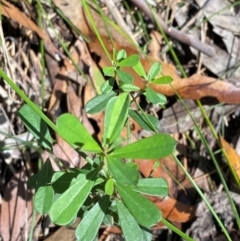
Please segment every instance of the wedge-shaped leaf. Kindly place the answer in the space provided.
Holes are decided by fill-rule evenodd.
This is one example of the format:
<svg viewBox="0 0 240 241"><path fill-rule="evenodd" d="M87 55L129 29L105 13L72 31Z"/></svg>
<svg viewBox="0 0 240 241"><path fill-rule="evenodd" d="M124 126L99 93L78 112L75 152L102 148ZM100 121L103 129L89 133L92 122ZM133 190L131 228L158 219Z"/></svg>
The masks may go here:
<svg viewBox="0 0 240 241"><path fill-rule="evenodd" d="M152 230L149 228L144 227L140 225L140 227L142 231L143 237L143 241L152 241L153 239Z"/></svg>
<svg viewBox="0 0 240 241"><path fill-rule="evenodd" d="M89 101L87 103L85 107L87 113L92 114L101 112L106 106L110 99L114 97L116 95L115 92L111 91L111 92L104 94L99 95L93 98Z"/></svg>
<svg viewBox="0 0 240 241"><path fill-rule="evenodd" d="M114 78L110 78L102 84L100 88L100 89L103 95L104 94L111 92L113 88L115 81L115 79Z"/></svg>
<svg viewBox="0 0 240 241"><path fill-rule="evenodd" d="M50 209L53 203L54 195L54 191L52 187L52 186L48 185L50 186L43 186L39 187L36 193L35 192L34 201L34 208L42 215L46 214Z"/></svg>
<svg viewBox="0 0 240 241"><path fill-rule="evenodd" d="M113 194L114 188L114 181L111 177L110 179L108 179L105 185L105 193L110 196Z"/></svg>
<svg viewBox="0 0 240 241"><path fill-rule="evenodd" d="M148 131L154 131L159 128L159 120L155 117L151 115L147 114L143 115L143 114L136 112L138 111L129 110L129 115L144 129ZM149 122L150 120L151 124ZM147 119L146 117L147 115Z"/></svg>
<svg viewBox="0 0 240 241"><path fill-rule="evenodd" d="M103 224L109 226L113 226L114 222L114 218L113 215L109 214L106 214L103 219Z"/></svg>
<svg viewBox="0 0 240 241"><path fill-rule="evenodd" d="M142 77L146 80L147 78L146 73L143 66L140 61L136 64L138 65L133 66L133 68L138 75Z"/></svg>
<svg viewBox="0 0 240 241"><path fill-rule="evenodd" d="M105 76L110 76L110 77L114 76L115 68L112 66L108 67L104 67L103 69L103 72Z"/></svg>
<svg viewBox="0 0 240 241"><path fill-rule="evenodd" d="M154 104L157 104L162 105L166 104L167 100L166 96L163 95L155 92L155 91L148 87L146 89L146 97L148 101Z"/></svg>
<svg viewBox="0 0 240 241"><path fill-rule="evenodd" d="M110 173L118 183L120 183L132 186L136 186L138 182L139 176L138 167L136 163L131 162L127 163L123 163L121 159L115 158L111 158L107 156L107 162Z"/></svg>
<svg viewBox="0 0 240 241"><path fill-rule="evenodd" d="M118 78L119 76L120 81L122 82L120 83L128 84L132 84L134 79L133 76L124 71L120 70L118 70L116 71Z"/></svg>
<svg viewBox="0 0 240 241"><path fill-rule="evenodd" d="M37 211L41 214L43 215L47 213L50 209L52 205L53 201L54 193L53 189L51 185L51 180L53 175L53 171L52 166L50 160L47 160L44 164L42 168L39 173L36 185L36 191L34 199L34 206Z"/></svg>
<svg viewBox="0 0 240 241"><path fill-rule="evenodd" d="M162 178L143 178L145 179L140 179L136 187L133 187L134 190L141 193L153 196L158 196L163 197L167 195L168 195L168 184L166 180Z"/></svg>
<svg viewBox="0 0 240 241"><path fill-rule="evenodd" d="M130 102L130 101L129 97L127 93L123 93L118 96L111 99L108 103L106 108L104 120L104 124L103 145L111 143L115 141L116 139L120 134L124 125L128 114L128 110Z"/></svg>
<svg viewBox="0 0 240 241"><path fill-rule="evenodd" d="M122 199L125 205L129 210L139 224L143 225L145 227L150 227L156 224L160 221L161 217L161 214L158 208L153 203L143 196L136 192L131 189L131 188L119 183L115 183L116 188Z"/></svg>
<svg viewBox="0 0 240 241"><path fill-rule="evenodd" d="M140 91L139 90L141 89L139 87L132 84L121 84L120 87L124 92Z"/></svg>
<svg viewBox="0 0 240 241"><path fill-rule="evenodd" d="M134 54L130 56L122 60L122 61L118 63L118 66L123 67L131 67L137 65L140 59L140 56L136 54Z"/></svg>
<svg viewBox="0 0 240 241"><path fill-rule="evenodd" d="M118 51L117 56L117 61L119 61L126 58L127 56L127 54L125 50L123 49L122 49Z"/></svg>
<svg viewBox="0 0 240 241"><path fill-rule="evenodd" d="M52 141L49 130L47 125L35 111L27 104L26 104L22 106L19 111L19 115L24 124L28 130L30 132L31 132L38 141L40 144L42 146L47 149L51 150L52 146Z"/></svg>
<svg viewBox="0 0 240 241"><path fill-rule="evenodd" d="M160 72L161 72L162 68L161 64L158 62L154 63L153 63L149 70L147 79L150 81L156 78L157 74L158 76Z"/></svg>
<svg viewBox="0 0 240 241"><path fill-rule="evenodd" d="M159 78L153 80L152 83L157 84L168 84L172 83L173 79L171 76L163 76Z"/></svg>
<svg viewBox="0 0 240 241"><path fill-rule="evenodd" d="M39 172L33 175L28 178L27 185L33 188L36 188L37 181L39 177L39 173L41 172Z"/></svg>
<svg viewBox="0 0 240 241"><path fill-rule="evenodd" d="M104 196L99 202L94 205L90 211L86 214L77 227L75 233L77 239L81 241L90 241L94 240L96 236L105 214L109 205L109 198L108 196Z"/></svg>
<svg viewBox="0 0 240 241"><path fill-rule="evenodd" d="M172 154L173 151L176 145L176 142L170 135L166 134L157 134L140 140L115 150L109 155L110 157L123 158L129 158L148 159L153 159L162 158Z"/></svg>
<svg viewBox="0 0 240 241"><path fill-rule="evenodd" d="M57 118L56 124L61 136L69 143L74 145L81 146L82 150L82 151L93 152L98 152L102 151L98 144L88 132L79 120L74 116L70 114L64 114Z"/></svg>
<svg viewBox="0 0 240 241"><path fill-rule="evenodd" d="M139 226L135 219L129 211L122 202L118 201L117 202L117 207L120 224L126 241L134 241L132 240L144 241L142 231Z"/></svg>
<svg viewBox="0 0 240 241"><path fill-rule="evenodd" d="M70 186L73 180L76 179L79 174L79 172L68 172L58 171L60 172L55 172L52 178L51 183L52 181L52 186L55 192L60 194L66 191Z"/></svg>
<svg viewBox="0 0 240 241"><path fill-rule="evenodd" d="M71 222L75 217L88 196L95 182L98 170L97 169L87 175L81 174L77 177L77 181L64 192L53 204L50 210L50 217L53 222L59 225L65 225Z"/></svg>

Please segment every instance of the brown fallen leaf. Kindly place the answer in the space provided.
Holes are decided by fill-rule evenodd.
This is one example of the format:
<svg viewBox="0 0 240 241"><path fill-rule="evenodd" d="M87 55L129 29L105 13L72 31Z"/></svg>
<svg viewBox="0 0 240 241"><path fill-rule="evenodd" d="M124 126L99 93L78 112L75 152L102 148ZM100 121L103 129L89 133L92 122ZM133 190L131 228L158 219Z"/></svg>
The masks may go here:
<svg viewBox="0 0 240 241"><path fill-rule="evenodd" d="M72 225L69 227L62 227L57 230L51 235L48 237L43 240L45 241L56 241L63 240L72 241L76 240L75 234L75 230L80 221L80 218L77 218L73 225Z"/></svg>
<svg viewBox="0 0 240 241"><path fill-rule="evenodd" d="M236 86L226 81L228 80L223 81L218 79L200 75L195 74L188 78L182 79L177 75L176 70L174 66L160 61L162 65L162 71L163 75L168 75L173 77L172 87L169 85L155 85L153 84L149 86L159 93L169 96L176 95L175 91L183 98L196 100L205 97L215 97L218 101L227 103L236 104L240 104L240 88L234 87ZM89 44L90 50L100 56L102 57L99 63L101 67L105 67L111 65L111 63L102 49L97 39L92 38ZM134 84L141 88L144 88L146 83L130 68L124 69L134 77ZM115 42L116 51L123 48L127 51L128 55L130 55L139 52L131 47L122 46L120 43ZM141 61L146 71L149 69L152 63L158 61L151 58L146 58L142 57ZM109 48L109 52L111 52L111 47L105 46ZM105 42L107 42L106 38L103 38Z"/></svg>
<svg viewBox="0 0 240 241"><path fill-rule="evenodd" d="M61 136L56 135L57 142L53 147L53 152L55 156L63 162L65 162L65 166L72 167L78 167L80 162L80 157L78 153L64 140L60 137Z"/></svg>
<svg viewBox="0 0 240 241"><path fill-rule="evenodd" d="M4 192L1 208L0 217L0 233L3 240L16 241L27 240L32 214L33 209L32 204L32 194L29 188L28 190L25 178L27 176L23 170L15 174L8 183Z"/></svg>
<svg viewBox="0 0 240 241"><path fill-rule="evenodd" d="M229 161L228 164L233 175L235 179L237 184L239 185L240 183L240 157L234 148L221 136L219 138L222 146L225 151Z"/></svg>
<svg viewBox="0 0 240 241"><path fill-rule="evenodd" d="M30 19L23 13L17 8L6 0L2 0L1 3L1 13L2 15L15 21L25 27L32 30L37 33L38 36L47 43L50 43L51 41L47 35Z"/></svg>
<svg viewBox="0 0 240 241"><path fill-rule="evenodd" d="M70 85L67 90L67 106L69 113L75 116L79 119L80 119L81 115L82 102L81 98L78 97L80 96L77 96L72 86Z"/></svg>
<svg viewBox="0 0 240 241"><path fill-rule="evenodd" d="M174 66L161 61L162 67L162 71L163 75L169 75L173 77L172 87L169 85L150 85L157 92L170 96L175 95L176 90L182 98L197 100L203 97L215 97L221 102L236 104L240 104L240 89L231 84L226 81L195 74L189 78L181 79L177 74ZM119 50L124 48L129 55L136 53L140 54L135 46L115 29L111 26L109 26L109 30L111 33L114 40L113 47L103 22L99 16L95 11L91 11L92 16L96 24L103 41L109 53L112 53L112 48ZM91 51L101 57L100 62L100 67L105 67L111 65L109 60L96 37L86 14L81 9L80 13L84 13L85 18L83 17L85 21L78 24L78 28L90 38L89 47ZM140 88L144 88L145 82L130 68L125 70L133 75L135 84ZM146 57L147 58L142 57L141 61L145 69L148 70L153 62L159 61L158 59ZM86 25L89 28L86 30Z"/></svg>
<svg viewBox="0 0 240 241"><path fill-rule="evenodd" d="M0 13L4 16L13 20L24 27L33 31L43 40L45 48L49 54L53 57L55 57L56 52L57 53L64 58L64 57L60 51L54 46L51 40L45 32L40 28L27 16L16 7L7 1L6 0L2 0L1 3Z"/></svg>
<svg viewBox="0 0 240 241"><path fill-rule="evenodd" d="M180 202L173 198L171 198L167 196L163 199L161 199L157 197L148 197L148 199L152 201L159 209L162 213L162 216L166 219L173 222L184 223L189 221L194 217L195 213L195 206L185 205L186 204Z"/></svg>

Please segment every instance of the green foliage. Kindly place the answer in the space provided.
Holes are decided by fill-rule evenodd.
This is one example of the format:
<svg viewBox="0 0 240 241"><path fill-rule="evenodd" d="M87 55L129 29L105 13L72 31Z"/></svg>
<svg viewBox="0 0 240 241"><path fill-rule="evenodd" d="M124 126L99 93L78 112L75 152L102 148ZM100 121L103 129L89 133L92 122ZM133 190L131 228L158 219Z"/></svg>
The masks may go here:
<svg viewBox="0 0 240 241"><path fill-rule="evenodd" d="M96 203L84 217L76 229L76 236L78 240L85 241L89 241L94 240L96 236L102 222L105 214L108 207L109 202L109 198L108 196L104 196Z"/></svg>
<svg viewBox="0 0 240 241"><path fill-rule="evenodd" d="M130 116L144 129L155 133L160 123L157 118L145 113L141 110L133 110L132 105L134 92L138 95L145 94L147 100L152 103L163 105L167 102L166 97L156 92L150 88L149 84L168 84L172 81L171 77L161 76L161 64L153 63L147 75L140 61L140 57L136 54L128 56L124 49L114 54L112 66L103 69L103 73L108 79L100 88L102 93L89 101L85 106L87 113L94 114L105 110L103 136L100 144L93 138L77 118L69 114L64 114L58 117L55 125L47 120L47 124L42 119L44 115L37 113L28 105L24 105L19 112L21 119L30 132L34 134L40 145L44 148L50 150L52 149L52 140L47 125L51 127L75 149L88 163L82 169L72 168L54 172L51 165L50 161L46 161L39 173L30 178L28 183L36 189L34 204L37 211L42 214L49 213L51 221L59 225L67 225L73 223L77 216L81 216L81 221L76 230L76 239L90 241L95 239L101 223L111 225L115 222L120 225L127 240L151 240L150 228L161 220L161 211L144 195L161 196L166 196L168 192L167 182L159 178L149 178L141 179L137 164L131 159L158 159L173 154L176 144L175 140L170 135L157 133L143 139L131 143L120 136ZM130 67L146 81L146 87L142 90L134 84L133 77L121 68ZM95 158L91 159L87 154L88 152L95 153Z"/></svg>
<svg viewBox="0 0 240 241"><path fill-rule="evenodd" d="M155 131L155 129L158 129L159 125L159 120L154 116L147 114L143 114L136 111L130 110L129 111L129 116L133 118L142 128L148 131Z"/></svg>
<svg viewBox="0 0 240 241"><path fill-rule="evenodd" d="M165 105L167 101L166 97L164 95L157 93L149 87L147 87L146 90L146 97L148 101L154 104Z"/></svg>
<svg viewBox="0 0 240 241"><path fill-rule="evenodd" d="M126 163L125 163L120 159L114 158L110 158L110 156L107 156L107 160L108 168L110 173L116 181L116 182L124 184L131 186L136 186L138 182L139 176L137 164L132 162Z"/></svg>
<svg viewBox="0 0 240 241"><path fill-rule="evenodd" d="M36 187L36 191L34 199L34 206L37 211L42 214L46 214L50 209L52 205L54 196L54 191L51 185L51 179L53 174L53 170L51 164L52 163L48 160L47 160L40 171L37 176Z"/></svg>
<svg viewBox="0 0 240 241"><path fill-rule="evenodd" d="M158 76L162 69L162 67L160 63L157 62L153 64L150 69L148 73L147 79L149 80L147 81L151 81L153 80Z"/></svg>
<svg viewBox="0 0 240 241"><path fill-rule="evenodd" d="M140 60L140 56L136 54L134 54L130 56L125 58L119 62L118 62L117 66L122 67L131 67L136 65L139 61Z"/></svg>
<svg viewBox="0 0 240 241"><path fill-rule="evenodd" d="M112 91L110 91L110 92L99 95L95 97L89 101L88 102L85 107L87 113L92 114L100 112L104 110L106 106L110 99L115 96L115 93Z"/></svg>
<svg viewBox="0 0 240 241"><path fill-rule="evenodd" d="M160 221L161 217L161 213L157 206L143 196L136 192L134 190L127 186L116 182L115 184L116 188L122 199L124 203L134 217L137 221L140 224L145 227L150 227L154 225Z"/></svg>
<svg viewBox="0 0 240 241"><path fill-rule="evenodd" d="M79 210L88 196L95 182L97 177L98 169L97 169L87 175L81 174L78 175L77 180L74 184L67 189L53 204L50 210L50 217L53 222L59 225L65 225L72 221L76 216Z"/></svg>
<svg viewBox="0 0 240 241"><path fill-rule="evenodd" d="M128 93L123 93L118 96L113 98L108 102L105 113L104 122L104 124L103 145L113 143L120 134L125 123L128 115L128 110L130 102L130 99Z"/></svg>
<svg viewBox="0 0 240 241"><path fill-rule="evenodd" d="M26 104L22 106L19 111L19 115L24 124L29 131L30 132L31 132L38 141L41 147L42 146L50 150L51 150L52 146L52 142L50 134L48 128L47 124L43 121L40 117L29 105Z"/></svg>
<svg viewBox="0 0 240 241"><path fill-rule="evenodd" d="M141 230L138 224L134 218L129 211L122 202L118 201L117 202L117 208L119 217L119 221L125 238L127 241L138 240L143 240L143 235Z"/></svg>
<svg viewBox="0 0 240 241"><path fill-rule="evenodd" d="M163 197L168 195L168 185L166 180L161 178L144 178L146 179L141 179L139 180L137 185L135 189L134 187L134 190L144 194L154 196L158 196Z"/></svg>
<svg viewBox="0 0 240 241"><path fill-rule="evenodd" d="M122 147L115 150L110 154L111 157L120 158L128 158L147 159L153 159L162 158L170 155L173 151L175 147L176 143L175 141L170 135L166 134L156 134L154 135L135 142Z"/></svg>
<svg viewBox="0 0 240 241"><path fill-rule="evenodd" d="M74 116L70 114L64 114L57 118L56 124L60 135L70 144L81 147L82 152L83 151L94 152L98 152L102 151L98 144L88 132L78 119Z"/></svg>

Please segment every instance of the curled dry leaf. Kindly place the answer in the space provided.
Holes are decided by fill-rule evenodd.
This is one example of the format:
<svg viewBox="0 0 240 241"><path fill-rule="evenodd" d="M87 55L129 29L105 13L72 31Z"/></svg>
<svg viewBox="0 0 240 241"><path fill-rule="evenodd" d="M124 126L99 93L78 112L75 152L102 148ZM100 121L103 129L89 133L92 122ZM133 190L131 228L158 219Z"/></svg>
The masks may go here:
<svg viewBox="0 0 240 241"><path fill-rule="evenodd" d="M34 31L38 34L38 36L44 40L44 42L49 43L51 42L49 38L37 25L22 12L17 8L6 0L2 0L1 3L1 13L2 15L15 21L28 29L30 29Z"/></svg>
<svg viewBox="0 0 240 241"><path fill-rule="evenodd" d="M4 0L2 0L1 3L1 13L2 15L15 21L26 28L31 30L35 32L44 42L45 47L47 51L50 55L54 57L55 55L55 53L57 53L62 56L61 52L57 50L57 49L53 44L47 34L40 28L27 16L17 8L8 1Z"/></svg>

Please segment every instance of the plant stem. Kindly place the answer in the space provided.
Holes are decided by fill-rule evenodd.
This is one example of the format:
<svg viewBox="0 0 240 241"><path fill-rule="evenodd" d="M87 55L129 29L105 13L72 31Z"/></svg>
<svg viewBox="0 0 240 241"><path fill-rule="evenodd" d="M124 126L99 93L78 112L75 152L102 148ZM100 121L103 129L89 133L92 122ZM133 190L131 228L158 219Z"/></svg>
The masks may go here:
<svg viewBox="0 0 240 241"><path fill-rule="evenodd" d="M176 233L183 238L188 241L194 241L194 240L184 233L178 229L173 225L165 219L163 217L161 220L161 224L162 223L167 227Z"/></svg>

